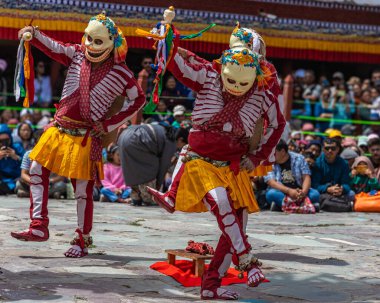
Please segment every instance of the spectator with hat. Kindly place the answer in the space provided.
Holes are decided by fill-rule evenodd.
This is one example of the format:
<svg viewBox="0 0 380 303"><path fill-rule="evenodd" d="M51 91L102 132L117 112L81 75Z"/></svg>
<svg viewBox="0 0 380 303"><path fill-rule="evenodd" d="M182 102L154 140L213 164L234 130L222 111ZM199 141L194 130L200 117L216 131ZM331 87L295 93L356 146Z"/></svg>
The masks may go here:
<svg viewBox="0 0 380 303"><path fill-rule="evenodd" d="M186 119L185 115L186 109L183 105L176 105L173 109L173 116L175 120L172 124L173 127L178 128L179 128L182 122Z"/></svg>
<svg viewBox="0 0 380 303"><path fill-rule="evenodd" d="M358 139L358 146L362 154L364 154L368 153L368 137L366 136L359 136Z"/></svg>
<svg viewBox="0 0 380 303"><path fill-rule="evenodd" d="M364 156L360 156L362 157L357 157L351 167L352 169L350 174L351 180L351 187L353 191L357 194L363 192L367 193L373 190L380 190L379 180L376 178L374 168L369 158Z"/></svg>
<svg viewBox="0 0 380 303"><path fill-rule="evenodd" d="M350 168L351 167L357 157L359 157L359 154L353 149L349 147L348 147L344 149L340 155L340 157L347 161L347 162Z"/></svg>

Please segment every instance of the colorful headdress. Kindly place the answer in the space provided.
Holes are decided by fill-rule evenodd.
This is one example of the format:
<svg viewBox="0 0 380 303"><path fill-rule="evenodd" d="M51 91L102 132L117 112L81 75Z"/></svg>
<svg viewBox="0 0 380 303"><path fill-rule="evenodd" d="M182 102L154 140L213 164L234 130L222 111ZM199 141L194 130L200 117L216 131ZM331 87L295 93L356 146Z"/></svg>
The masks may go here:
<svg viewBox="0 0 380 303"><path fill-rule="evenodd" d="M240 23L236 21L236 25L231 35L230 40L230 48L239 47L246 47L252 51L261 55L265 57L266 54L265 49L266 48L265 43L261 36L254 30L249 28L244 28L240 27Z"/></svg>

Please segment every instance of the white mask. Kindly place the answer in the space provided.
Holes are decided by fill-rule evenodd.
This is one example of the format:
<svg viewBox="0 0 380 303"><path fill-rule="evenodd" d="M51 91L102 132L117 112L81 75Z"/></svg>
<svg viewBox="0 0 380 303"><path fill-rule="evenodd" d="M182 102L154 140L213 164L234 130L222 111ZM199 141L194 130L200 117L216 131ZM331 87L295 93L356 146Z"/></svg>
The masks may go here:
<svg viewBox="0 0 380 303"><path fill-rule="evenodd" d="M97 20L91 20L85 30L85 39L84 44L86 48L85 54L87 59L92 62L100 62L106 59L114 48L114 44L113 37L106 26Z"/></svg>
<svg viewBox="0 0 380 303"><path fill-rule="evenodd" d="M221 77L225 90L229 93L236 96L241 96L248 92L252 87L255 81L257 73L258 60L258 56L253 54L252 52L245 48L241 47L236 47L236 48L225 51L222 57L222 64Z"/></svg>

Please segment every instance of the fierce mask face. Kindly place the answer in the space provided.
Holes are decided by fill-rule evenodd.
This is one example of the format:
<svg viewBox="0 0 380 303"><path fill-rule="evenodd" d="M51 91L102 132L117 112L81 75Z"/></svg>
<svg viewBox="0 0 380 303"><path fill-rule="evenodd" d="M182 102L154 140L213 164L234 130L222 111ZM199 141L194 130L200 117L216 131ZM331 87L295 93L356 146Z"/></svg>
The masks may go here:
<svg viewBox="0 0 380 303"><path fill-rule="evenodd" d="M105 25L99 20L95 19L90 21L85 31L84 38L84 44L86 48L85 55L88 60L92 62L100 62L106 59L114 48L114 37L109 31L106 25ZM96 17L101 16L100 14ZM104 17L110 20L112 20L108 18Z"/></svg>
<svg viewBox="0 0 380 303"><path fill-rule="evenodd" d="M253 53L246 48L236 47L236 48L225 51L222 56L222 66L221 77L225 90L229 93L236 96L241 96L248 92L254 84L256 77L257 73L260 72L259 55Z"/></svg>

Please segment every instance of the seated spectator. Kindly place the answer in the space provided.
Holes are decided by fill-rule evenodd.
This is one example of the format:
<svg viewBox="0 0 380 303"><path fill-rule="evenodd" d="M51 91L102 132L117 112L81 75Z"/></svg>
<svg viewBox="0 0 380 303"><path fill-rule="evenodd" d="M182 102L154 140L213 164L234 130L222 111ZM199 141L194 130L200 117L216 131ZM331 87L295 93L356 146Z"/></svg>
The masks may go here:
<svg viewBox="0 0 380 303"><path fill-rule="evenodd" d="M169 110L173 110L173 109L176 105L184 103L183 102L183 100L179 97L181 97L180 93L177 89L176 87L177 83L174 77L173 76L169 76L166 81L165 86L162 91L161 96L162 98L165 102Z"/></svg>
<svg viewBox="0 0 380 303"><path fill-rule="evenodd" d="M107 152L107 157L108 163L104 163L104 179L100 182L102 182L103 187L100 191L101 195L100 202L112 202L127 203L131 201L128 199L132 191L130 187L126 186L124 182L119 151L119 147L115 145L112 145Z"/></svg>
<svg viewBox="0 0 380 303"><path fill-rule="evenodd" d="M380 185L378 180L375 175L374 168L369 158L365 157L366 156L362 156L356 158L352 166L352 169L350 174L351 180L350 186L353 191L357 194L363 192L368 193L374 190L380 190Z"/></svg>
<svg viewBox="0 0 380 303"><path fill-rule="evenodd" d="M334 108L333 108L330 96L331 95L330 90L329 88L326 88L322 90L321 97L319 102L315 104L314 112L314 116L316 117L323 118L332 118L334 113ZM330 123L329 121L320 121L316 125L320 132L324 132L329 127Z"/></svg>
<svg viewBox="0 0 380 303"><path fill-rule="evenodd" d="M22 122L26 122L33 123L33 110L31 109L25 108L20 111L20 123Z"/></svg>
<svg viewBox="0 0 380 303"><path fill-rule="evenodd" d="M380 181L380 139L375 137L368 141L368 149L371 155L370 159L372 164L373 165L376 178Z"/></svg>
<svg viewBox="0 0 380 303"><path fill-rule="evenodd" d="M286 195L295 200L307 196L318 210L319 208L319 192L311 187L311 171L305 159L302 155L291 152L288 151L288 147L284 141L280 140L276 147L275 154L275 163L273 166L273 171L268 173L269 174L263 178L269 187L266 194L266 199L271 205L271 210L281 209L282 203Z"/></svg>
<svg viewBox="0 0 380 303"><path fill-rule="evenodd" d="M334 196L338 196L347 195L352 202L354 198L354 193L350 187L349 167L347 162L338 155L341 148L339 141L335 138L326 138L323 143L323 153L316 161L312 176L312 187L317 189L320 194L328 193Z"/></svg>
<svg viewBox="0 0 380 303"><path fill-rule="evenodd" d="M183 105L176 105L173 110L173 115L175 120L171 125L176 128L179 128L182 122L186 119L185 115L186 109Z"/></svg>
<svg viewBox="0 0 380 303"><path fill-rule="evenodd" d="M47 110L41 110L43 111L38 110L34 110L33 115L34 124L36 125L38 129L42 129L51 122L51 113Z"/></svg>
<svg viewBox="0 0 380 303"><path fill-rule="evenodd" d="M342 143L342 147L346 148L349 147L356 147L357 145L357 143L355 139L351 137L347 137L343 139Z"/></svg>
<svg viewBox="0 0 380 303"><path fill-rule="evenodd" d="M314 140L310 141L306 149L306 152L308 152L314 155L315 160L316 159L320 156L321 152L322 146L319 140Z"/></svg>
<svg viewBox="0 0 380 303"><path fill-rule="evenodd" d="M1 113L0 118L0 123L4 124L8 124L10 119L14 118L13 112L12 111L8 109L4 109Z"/></svg>
<svg viewBox="0 0 380 303"><path fill-rule="evenodd" d="M17 143L13 143L10 130L6 124L0 124L0 195L6 195L14 192L16 184L16 179L20 177L21 173L20 166L23 155L23 149L21 145Z"/></svg>
<svg viewBox="0 0 380 303"><path fill-rule="evenodd" d="M341 132L341 131L335 129L331 129L328 133L328 137L332 139L334 139L339 143L340 147L343 140L343 136Z"/></svg>
<svg viewBox="0 0 380 303"><path fill-rule="evenodd" d="M157 114L152 115L151 118L158 122L165 122L169 124L172 124L174 121L171 111L169 111L167 107L165 102L162 100L160 100L155 111Z"/></svg>
<svg viewBox="0 0 380 303"><path fill-rule="evenodd" d="M302 131L305 132L314 132L315 128L314 130L314 125L311 123L306 123L302 125Z"/></svg>
<svg viewBox="0 0 380 303"><path fill-rule="evenodd" d="M313 168L315 164L316 157L312 152L306 151L304 154L305 159L308 164L310 169L314 169Z"/></svg>
<svg viewBox="0 0 380 303"><path fill-rule="evenodd" d="M18 136L14 137L14 142L20 142L24 150L27 151L32 149L34 145L33 130L31 124L26 122L21 122L18 126L16 131Z"/></svg>
<svg viewBox="0 0 380 303"><path fill-rule="evenodd" d="M45 72L45 63L41 61L40 60L37 64L34 82L35 92L34 102L38 105L37 106L46 108L50 106L52 99L52 92L50 76L46 75Z"/></svg>
<svg viewBox="0 0 380 303"><path fill-rule="evenodd" d="M369 152L368 149L368 137L366 136L360 136L358 139L358 146L361 152L361 154L365 154Z"/></svg>
<svg viewBox="0 0 380 303"><path fill-rule="evenodd" d="M340 155L344 160L346 160L350 168L353 164L356 158L360 156L359 155L355 150L350 147L346 148L345 148Z"/></svg>

